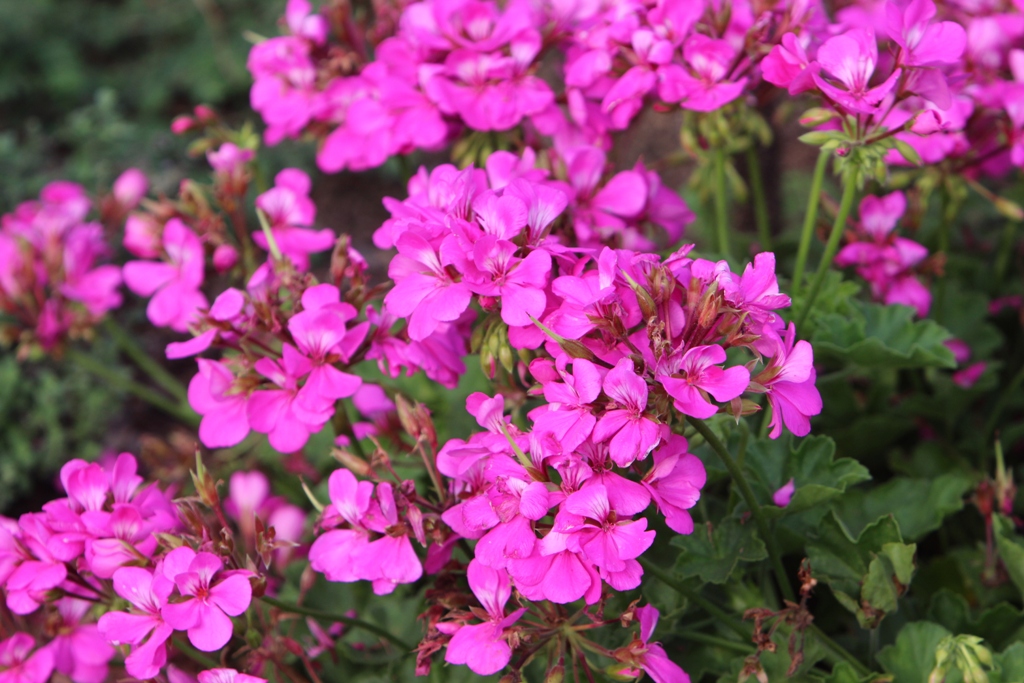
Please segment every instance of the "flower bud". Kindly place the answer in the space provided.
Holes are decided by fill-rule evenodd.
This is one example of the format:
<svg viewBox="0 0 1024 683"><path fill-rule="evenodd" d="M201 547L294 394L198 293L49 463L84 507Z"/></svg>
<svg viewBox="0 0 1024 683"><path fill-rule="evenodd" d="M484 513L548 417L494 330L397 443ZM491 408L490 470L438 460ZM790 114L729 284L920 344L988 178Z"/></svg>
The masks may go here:
<svg viewBox="0 0 1024 683"><path fill-rule="evenodd" d="M115 180L112 190L113 195L124 211L134 209L145 195L148 189L148 180L142 171L136 168L130 168L123 173Z"/></svg>
<svg viewBox="0 0 1024 683"><path fill-rule="evenodd" d="M226 244L222 244L215 249L212 258L212 262L218 273L224 273L228 271L236 265L238 261L238 251L232 245Z"/></svg>
<svg viewBox="0 0 1024 683"><path fill-rule="evenodd" d="M180 135L192 129L195 124L195 120L188 116L182 115L173 119L170 128L173 134Z"/></svg>

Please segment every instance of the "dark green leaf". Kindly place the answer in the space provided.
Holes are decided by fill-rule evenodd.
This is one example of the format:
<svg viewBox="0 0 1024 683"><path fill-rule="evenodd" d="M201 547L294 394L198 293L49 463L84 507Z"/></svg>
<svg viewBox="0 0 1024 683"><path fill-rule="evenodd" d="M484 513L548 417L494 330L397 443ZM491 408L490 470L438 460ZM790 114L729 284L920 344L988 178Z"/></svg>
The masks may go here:
<svg viewBox="0 0 1024 683"><path fill-rule="evenodd" d="M699 576L703 581L713 583L723 583L727 581L739 561L754 562L768 557L763 541L757 537L754 523L750 521L745 524L733 517L729 517L716 526L708 525L704 527L697 526L692 534L673 538L671 544L683 550L675 565L675 572L684 578Z"/></svg>
<svg viewBox="0 0 1024 683"><path fill-rule="evenodd" d="M867 469L854 460L848 458L834 459L835 445L831 438L820 436L803 438L795 450L791 447L789 438L753 441L749 446L745 466L753 475L755 490L767 516L778 517L798 513L831 500L839 496L850 486L871 479ZM772 494L791 479L795 481L795 492L788 506L783 508L773 505Z"/></svg>
<svg viewBox="0 0 1024 683"><path fill-rule="evenodd" d="M858 533L870 522L885 514L891 514L899 524L899 528L904 539L910 541L916 541L939 527L946 516L963 508L963 497L973 486L972 480L960 474L945 474L933 480L923 479L897 478L869 490L856 490L848 492L836 505L836 513L853 533Z"/></svg>
<svg viewBox="0 0 1024 683"><path fill-rule="evenodd" d="M995 537L999 554L1010 577L1019 590L1024 594L1024 540L1014 532L1014 525L1012 521L1001 515L995 515L993 520Z"/></svg>
<svg viewBox="0 0 1024 683"><path fill-rule="evenodd" d="M952 352L943 343L952 336L947 330L932 320L915 320L915 310L902 306L889 306L852 300L847 311L817 316L811 340L817 358L831 358L868 367L879 368L956 367Z"/></svg>

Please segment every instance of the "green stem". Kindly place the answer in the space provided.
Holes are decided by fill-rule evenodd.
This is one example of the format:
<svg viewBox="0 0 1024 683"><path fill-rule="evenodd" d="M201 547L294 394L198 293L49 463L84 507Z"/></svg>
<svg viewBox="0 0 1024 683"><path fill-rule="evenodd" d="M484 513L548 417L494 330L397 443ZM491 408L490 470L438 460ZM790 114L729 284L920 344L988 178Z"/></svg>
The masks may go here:
<svg viewBox="0 0 1024 683"><path fill-rule="evenodd" d="M705 439L725 465L749 508L768 551L776 579L784 598L792 602L796 602L796 596L787 578L775 538L747 480L741 469L715 434L703 421L688 417L687 419Z"/></svg>
<svg viewBox="0 0 1024 683"><path fill-rule="evenodd" d="M806 212L796 259L794 274L791 288L793 298L797 295L802 287L806 263L817 217L824 175L832 152L822 151L819 155L815 168Z"/></svg>
<svg viewBox="0 0 1024 683"><path fill-rule="evenodd" d="M828 652L826 657L830 662L834 664L839 660L847 662L855 669L859 676L864 677L871 673L872 670L859 661L856 657L825 634L816 625L812 624L807 629L809 633L813 634Z"/></svg>
<svg viewBox="0 0 1024 683"><path fill-rule="evenodd" d="M760 163L755 148L752 144L747 151L748 170L750 181L751 195L757 229L762 251L772 251L771 227Z"/></svg>
<svg viewBox="0 0 1024 683"><path fill-rule="evenodd" d="M798 330L802 328L814 304L838 250L840 241L845 228L848 217L852 208L857 188L857 173L852 169L845 178L842 199L817 271L811 284L810 292L803 303L796 326Z"/></svg>
<svg viewBox="0 0 1024 683"><path fill-rule="evenodd" d="M76 349L67 349L66 357L81 368L106 381L118 389L134 395L157 408L191 426L197 426L200 419L198 415L150 388L126 378L100 362L91 356Z"/></svg>
<svg viewBox="0 0 1024 683"><path fill-rule="evenodd" d="M121 350L142 370L155 382L173 396L183 403L187 401L187 389L168 371L141 348L127 331L109 316L104 322L105 329Z"/></svg>
<svg viewBox="0 0 1024 683"><path fill-rule="evenodd" d="M951 228L956 211L948 189L943 188L941 193L940 214L940 221L937 238L937 252L948 258L951 247ZM941 324L944 316L944 306L948 277L948 273L944 273L936 280L935 293L932 309L935 320Z"/></svg>
<svg viewBox="0 0 1024 683"><path fill-rule="evenodd" d="M1010 220L1005 226L1000 246L996 261L995 269L996 283L1002 283L1010 264L1013 254L1017 229L1019 222Z"/></svg>
<svg viewBox="0 0 1024 683"><path fill-rule="evenodd" d="M747 625L685 585L663 569L641 556L638 560L647 572L691 602L700 607L717 619L724 625L742 638L747 639L751 638L751 629Z"/></svg>
<svg viewBox="0 0 1024 683"><path fill-rule="evenodd" d="M1010 400L1014 397L1024 382L1024 365L1020 370L1012 379L1005 389L1000 395L993 407L983 431L984 441L989 442L1001 416Z"/></svg>
<svg viewBox="0 0 1024 683"><path fill-rule="evenodd" d="M339 622L355 628L359 628L374 634L394 644L406 652L411 652L416 648L382 628L366 621L341 615L337 615L281 601L264 595L261 600L265 603L282 611L309 616L323 621L334 622Z"/></svg>
<svg viewBox="0 0 1024 683"><path fill-rule="evenodd" d="M750 643L742 643L729 639L707 634L703 632L690 630L674 631L672 635L681 639L723 648L731 650L740 654L753 654L753 649Z"/></svg>
<svg viewBox="0 0 1024 683"><path fill-rule="evenodd" d="M718 244L720 254L727 259L731 258L729 235L729 225L727 211L727 191L725 166L727 153L723 147L714 151L714 203Z"/></svg>
<svg viewBox="0 0 1024 683"><path fill-rule="evenodd" d="M209 669L219 668L221 665L219 662L197 650L181 638L175 638L172 642L173 646L183 654L197 663Z"/></svg>

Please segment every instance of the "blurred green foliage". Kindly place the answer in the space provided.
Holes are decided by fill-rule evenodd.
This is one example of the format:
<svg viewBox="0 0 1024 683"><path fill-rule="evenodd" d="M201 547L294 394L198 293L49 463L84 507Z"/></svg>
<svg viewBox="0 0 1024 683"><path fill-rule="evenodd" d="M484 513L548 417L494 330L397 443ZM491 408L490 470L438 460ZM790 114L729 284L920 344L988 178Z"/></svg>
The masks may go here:
<svg viewBox="0 0 1024 683"><path fill-rule="evenodd" d="M167 130L172 116L190 111L196 103L207 103L227 113L247 111L249 78L245 65L249 44L244 36L246 29L272 35L284 3L253 0L0 0L0 123L0 173L5 180L0 190L0 205L5 210L36 193L43 184L58 177L80 182L92 191L109 184L126 166L142 166L152 175L156 187L171 188L182 171L185 144Z"/></svg>
<svg viewBox="0 0 1024 683"><path fill-rule="evenodd" d="M4 510L15 500L32 492L39 479L52 475L71 457L95 458L99 455L110 425L122 406L123 397L116 391L91 375L71 364L51 365L20 363L11 353L0 357L0 511ZM106 353L97 349L99 356L110 362L112 348ZM48 487L42 486L42 495L47 495Z"/></svg>

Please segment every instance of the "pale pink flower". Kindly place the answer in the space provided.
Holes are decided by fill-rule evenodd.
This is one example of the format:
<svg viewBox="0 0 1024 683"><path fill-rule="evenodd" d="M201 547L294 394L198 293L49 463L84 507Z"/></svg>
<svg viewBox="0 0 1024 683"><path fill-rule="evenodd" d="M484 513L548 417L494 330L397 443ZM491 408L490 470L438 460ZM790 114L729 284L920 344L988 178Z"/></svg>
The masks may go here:
<svg viewBox="0 0 1024 683"><path fill-rule="evenodd" d="M902 70L896 68L884 82L872 88L869 83L878 61L878 52L874 32L864 29L855 29L827 40L818 50L817 59L822 71L813 75L814 81L827 97L852 113L874 114L880 101L894 89ZM827 74L845 88L838 87L824 77Z"/></svg>

